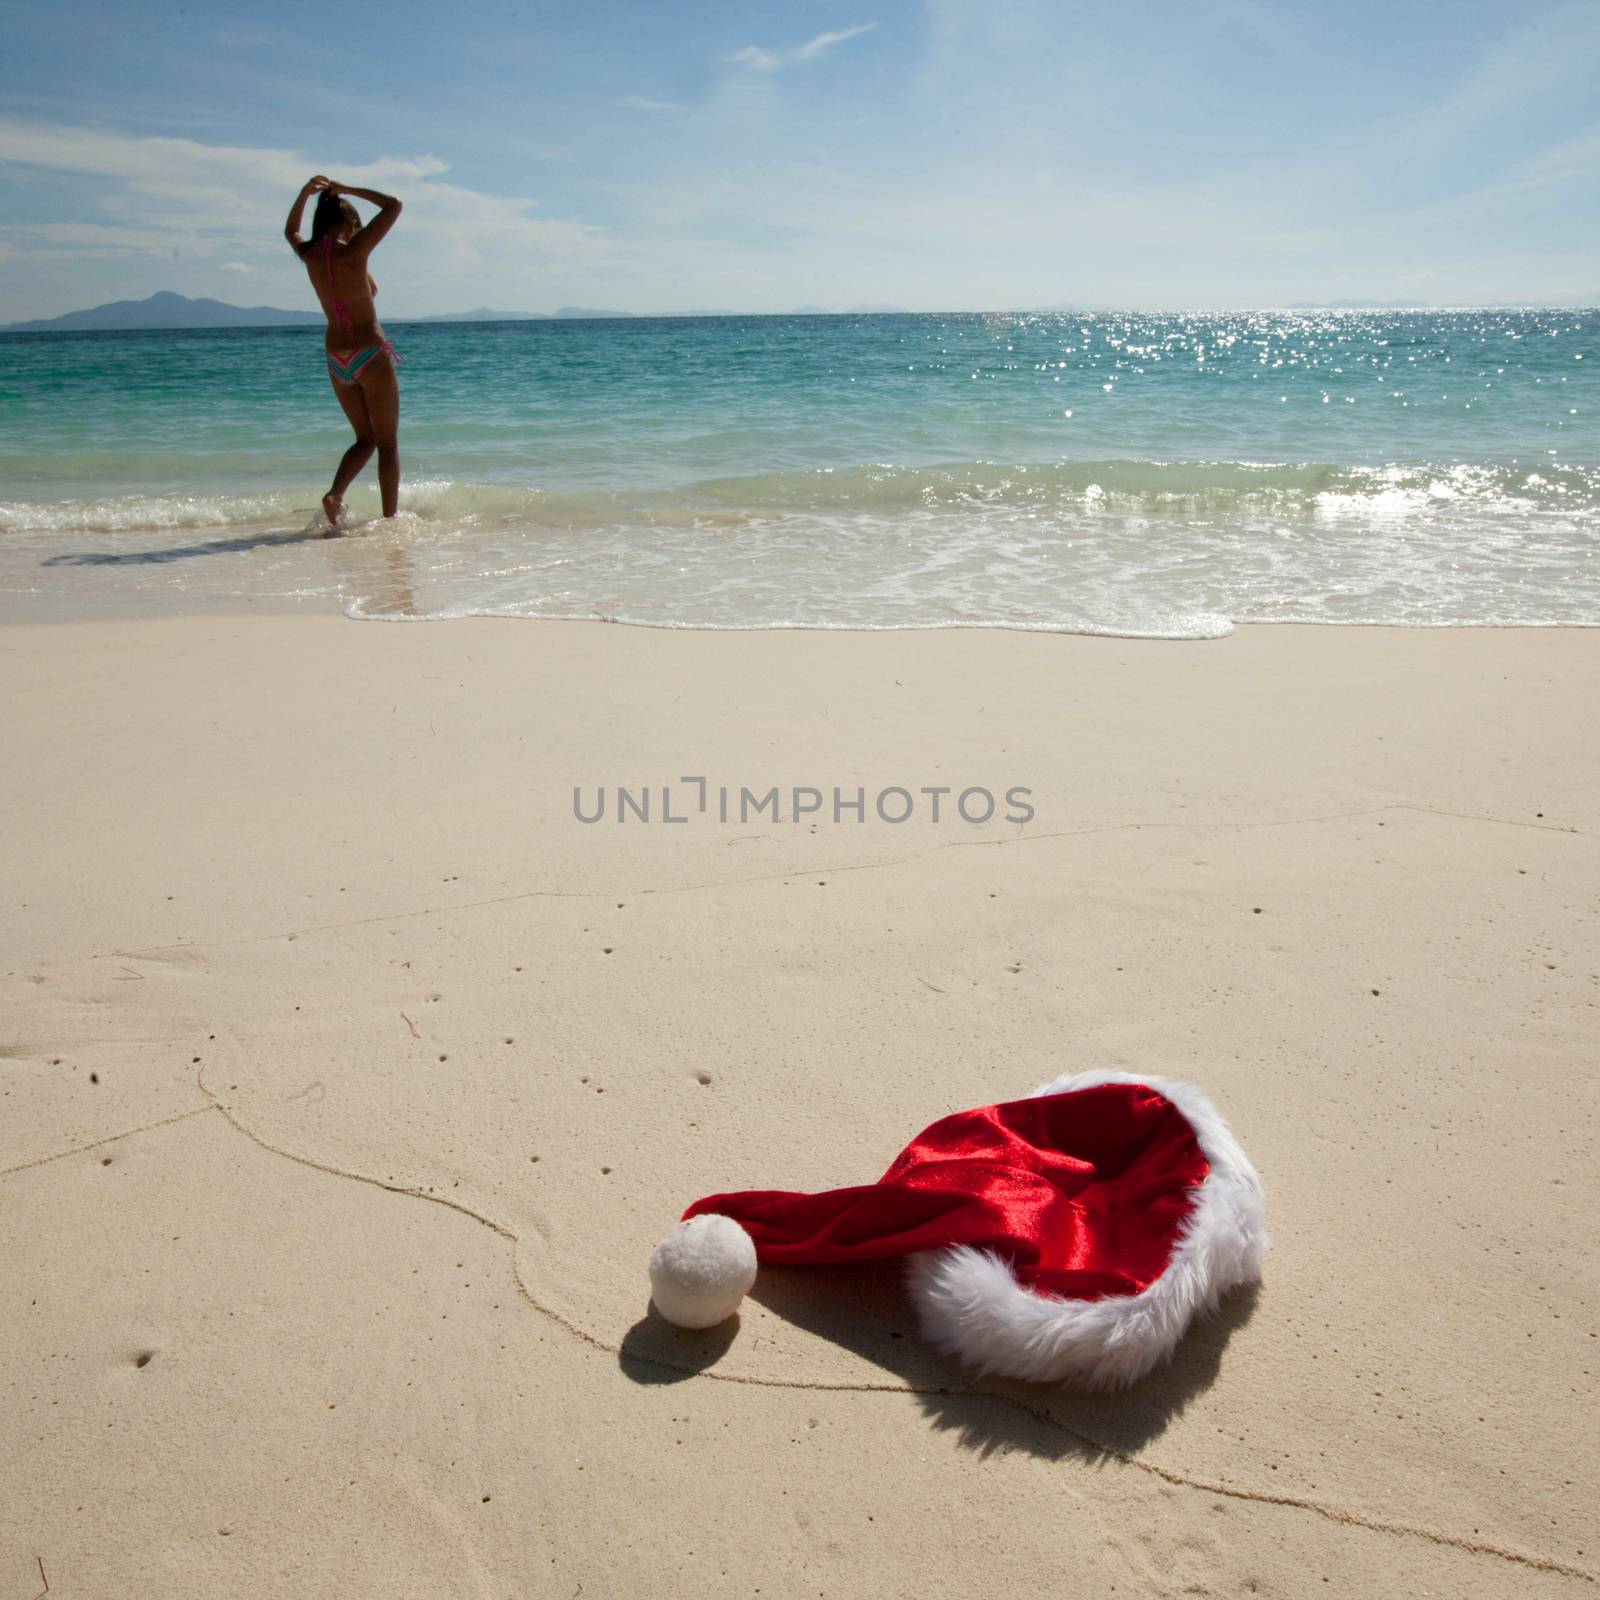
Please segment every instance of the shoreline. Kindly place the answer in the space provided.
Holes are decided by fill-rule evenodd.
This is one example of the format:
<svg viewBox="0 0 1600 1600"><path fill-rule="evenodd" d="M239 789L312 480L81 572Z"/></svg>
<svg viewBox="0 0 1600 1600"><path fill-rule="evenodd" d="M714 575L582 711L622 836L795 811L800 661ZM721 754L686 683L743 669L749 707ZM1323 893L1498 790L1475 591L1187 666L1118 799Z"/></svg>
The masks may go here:
<svg viewBox="0 0 1600 1600"><path fill-rule="evenodd" d="M1189 636L1032 626L1008 622L964 622L867 625L741 625L657 622L596 615L563 617L480 612L447 615L352 614L345 605L310 597L301 605L282 605L280 596L260 605L225 603L185 610L89 610L74 596L71 615L9 615L0 593L0 628L57 627L85 624L147 624L225 619L334 617L358 623L431 624L492 623L617 627L663 634L708 634L740 637L779 636L841 636L950 635L996 633L1010 636L1100 640L1110 643L1166 645L1220 644L1244 632L1269 630L1355 632L1368 631L1379 634L1528 633L1580 633L1600 630L1600 622L1383 622L1325 619L1277 620L1229 619L1231 633Z"/></svg>
<svg viewBox="0 0 1600 1600"><path fill-rule="evenodd" d="M950 1584L1032 1587L1072 1540L1064 1594L1190 1585L1296 1593L1314 1572L1343 1592L1503 1593L1509 1572L1555 1596L1592 1586L1595 1247L1585 1223L1600 1105L1590 1046L1600 849L1599 650L1587 629L1247 624L1226 640L1155 641L980 629L731 631L597 626L349 630L335 612L7 623L6 808L0 1231L13 1291L0 1310L0 1372L14 1397L0 1459L19 1584L131 1596L401 1588L441 1593L931 1593ZM765 1269L735 1328L686 1335L648 1315L645 1257L688 1201L721 1188L861 1182L934 1117L1098 1064L1202 1083L1263 1173L1275 1245L1260 1295L1232 1299L1184 1340L1173 1366L1119 1397L977 1381L919 1342L893 1270ZM864 817L577 821L572 788L684 786L865 788ZM885 785L1028 787L1031 822L880 821L869 801ZM929 1519L956 1502L968 1536L929 1541Z"/></svg>

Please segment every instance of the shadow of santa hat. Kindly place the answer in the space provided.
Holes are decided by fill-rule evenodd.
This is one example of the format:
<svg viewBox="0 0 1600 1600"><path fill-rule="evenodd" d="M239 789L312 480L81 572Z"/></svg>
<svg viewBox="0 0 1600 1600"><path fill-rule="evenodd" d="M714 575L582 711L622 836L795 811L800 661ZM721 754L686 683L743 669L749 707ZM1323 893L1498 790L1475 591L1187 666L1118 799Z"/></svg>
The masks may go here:
<svg viewBox="0 0 1600 1600"><path fill-rule="evenodd" d="M765 1189L713 1195L695 1202L650 1258L651 1297L664 1318L686 1328L711 1327L731 1316L756 1279L757 1264L818 1264L908 1258L908 1285L926 1339L986 1374L1107 1389L1134 1382L1170 1357L1190 1323L1235 1286L1257 1282L1268 1243L1262 1186L1256 1171L1210 1100L1196 1086L1109 1070L1059 1078L1026 1098L957 1113L931 1124L904 1149L877 1183L810 1194Z"/></svg>

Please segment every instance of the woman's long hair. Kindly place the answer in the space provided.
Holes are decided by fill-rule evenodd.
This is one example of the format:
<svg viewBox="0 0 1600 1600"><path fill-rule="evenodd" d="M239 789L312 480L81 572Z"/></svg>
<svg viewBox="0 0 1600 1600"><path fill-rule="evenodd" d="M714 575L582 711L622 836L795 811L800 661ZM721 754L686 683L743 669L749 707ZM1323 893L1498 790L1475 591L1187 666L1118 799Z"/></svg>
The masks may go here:
<svg viewBox="0 0 1600 1600"><path fill-rule="evenodd" d="M330 191L324 190L318 196L313 215L311 236L301 247L301 254L307 254L329 236L336 234L346 223L359 227L359 215L349 201Z"/></svg>

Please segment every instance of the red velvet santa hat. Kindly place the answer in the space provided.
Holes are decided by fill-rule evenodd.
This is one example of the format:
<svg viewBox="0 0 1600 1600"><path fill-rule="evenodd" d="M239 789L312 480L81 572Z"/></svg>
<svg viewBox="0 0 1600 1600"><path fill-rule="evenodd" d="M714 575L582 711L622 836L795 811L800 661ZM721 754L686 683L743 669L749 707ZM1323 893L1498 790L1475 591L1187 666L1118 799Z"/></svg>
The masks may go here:
<svg viewBox="0 0 1600 1600"><path fill-rule="evenodd" d="M1256 1171L1206 1095L1193 1085L1108 1070L1058 1078L1027 1098L954 1114L931 1125L907 1146L877 1183L813 1194L763 1190L714 1195L695 1202L650 1258L652 1297L662 1316L685 1327L711 1327L731 1315L755 1280L757 1263L830 1263L908 1257L908 1284L926 1338L985 1373L1106 1388L1133 1382L1169 1358L1191 1321L1236 1286L1257 1281L1268 1244L1262 1187Z"/></svg>

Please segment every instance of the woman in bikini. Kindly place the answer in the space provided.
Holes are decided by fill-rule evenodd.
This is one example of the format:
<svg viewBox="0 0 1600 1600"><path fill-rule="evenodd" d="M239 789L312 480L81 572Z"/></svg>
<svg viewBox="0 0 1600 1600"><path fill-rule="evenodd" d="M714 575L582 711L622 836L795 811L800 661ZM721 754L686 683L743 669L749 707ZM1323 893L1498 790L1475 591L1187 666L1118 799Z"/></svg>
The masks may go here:
<svg viewBox="0 0 1600 1600"><path fill-rule="evenodd" d="M346 490L377 451L383 516L392 517L397 511L400 471L397 443L399 394L394 351L377 320L375 301L378 286L366 270L370 253L398 219L402 208L399 199L370 190L339 185L324 176L310 178L295 201L285 226L285 237L305 265L328 322L325 344L328 370L333 389L357 437L345 453L322 505L330 526L337 527ZM310 240L302 240L299 230L305 205L310 196L317 195ZM377 215L363 226L349 195L379 207Z"/></svg>

